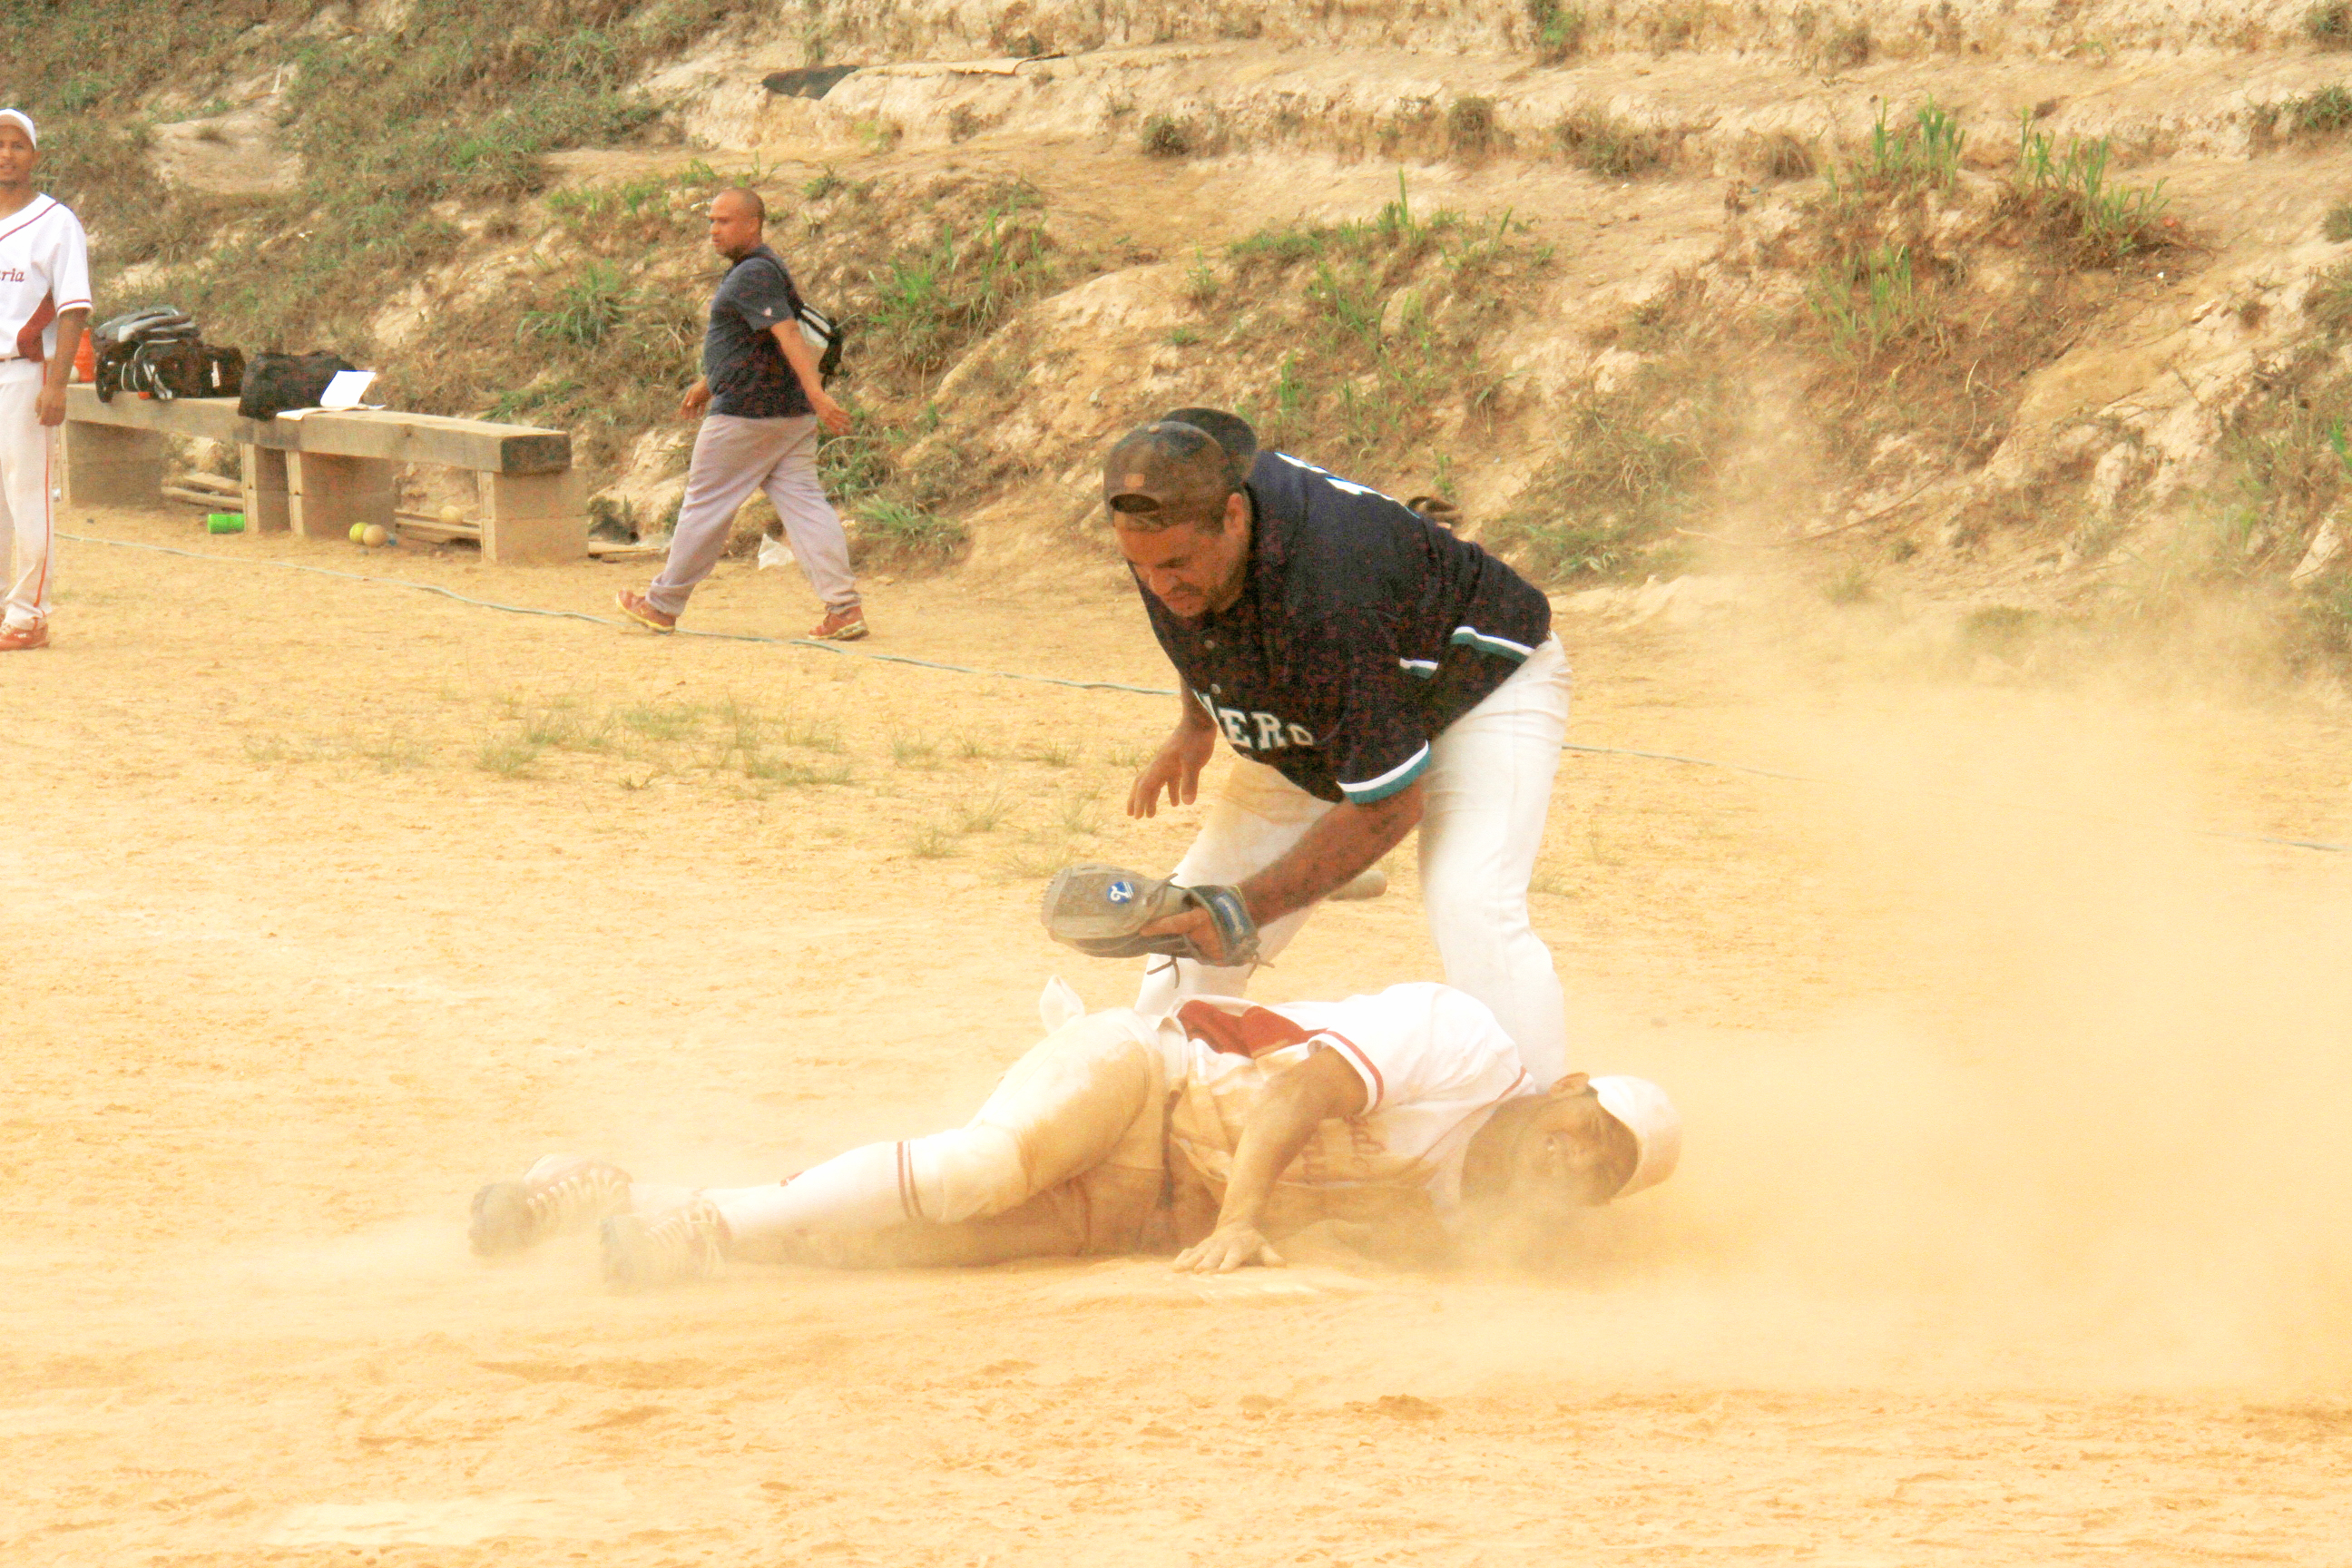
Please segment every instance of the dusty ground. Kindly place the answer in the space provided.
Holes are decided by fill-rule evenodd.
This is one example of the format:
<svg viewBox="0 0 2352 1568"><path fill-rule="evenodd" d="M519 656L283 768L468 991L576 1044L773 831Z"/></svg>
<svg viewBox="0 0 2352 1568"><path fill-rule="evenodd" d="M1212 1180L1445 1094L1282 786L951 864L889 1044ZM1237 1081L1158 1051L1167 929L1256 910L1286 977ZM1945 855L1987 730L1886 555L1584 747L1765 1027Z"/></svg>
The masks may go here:
<svg viewBox="0 0 2352 1568"><path fill-rule="evenodd" d="M1050 948L1032 914L1043 872L1077 853L1166 864L1189 818L1129 826L1113 804L1168 701L955 675L784 647L654 637L241 563L284 559L596 615L641 566L512 572L291 542L193 537L182 518L102 512L76 531L191 548L202 561L75 542L62 546L57 647L0 667L0 745L14 784L0 840L0 951L8 985L0 1421L9 1456L0 1554L12 1563L1467 1563L1793 1560L1831 1563L2352 1562L2352 1163L2344 1152L2352 858L2185 837L2179 825L2352 840L2347 723L2323 711L2091 669L2042 683L1906 651L1887 609L1797 637L1563 621L1582 683L1574 741L1722 757L1857 781L1841 789L1610 756L1564 766L1538 901L1594 1065L1660 1077L1691 1116L1684 1174L1591 1227L1549 1273L1396 1274L1311 1238L1297 1268L1201 1287L1150 1260L862 1278L765 1270L649 1300L603 1296L585 1247L487 1269L464 1252L468 1193L548 1147L604 1150L650 1178L761 1179L867 1136L958 1119L1033 1034L1033 995L1050 972L1108 1005L1129 977ZM1071 605L971 581L877 586L875 650L1159 686L1167 678L1130 603L1097 589ZM1388 900L1326 912L1262 989L1319 994L1433 972L1406 866ZM696 626L775 633L809 618L804 585L732 566L696 604ZM2127 819L1979 807L1927 791Z"/></svg>

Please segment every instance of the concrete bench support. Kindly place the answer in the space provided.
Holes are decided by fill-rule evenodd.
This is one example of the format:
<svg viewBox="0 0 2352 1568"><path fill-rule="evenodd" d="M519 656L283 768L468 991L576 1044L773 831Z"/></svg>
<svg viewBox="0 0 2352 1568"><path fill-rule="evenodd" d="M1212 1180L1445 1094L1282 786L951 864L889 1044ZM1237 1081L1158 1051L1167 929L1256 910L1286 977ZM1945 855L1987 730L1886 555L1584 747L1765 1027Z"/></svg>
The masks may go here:
<svg viewBox="0 0 2352 1568"><path fill-rule="evenodd" d="M241 450L247 528L259 531L291 530L309 539L343 539L355 522L395 528L399 474L405 465L424 465L470 470L477 474L480 541L486 561L504 564L581 560L588 554L583 484L572 467L572 439L563 430L379 410L311 411L266 421L240 417L234 398L99 401L92 387L77 385L68 392L68 481L77 499L98 504L151 505L162 483L167 437L180 436L236 444ZM468 528L439 530L441 539L471 536Z"/></svg>
<svg viewBox="0 0 2352 1568"><path fill-rule="evenodd" d="M397 473L395 465L386 461L299 450L284 453L289 524L295 533L310 539L346 538L354 524L379 524L390 530L396 521Z"/></svg>
<svg viewBox="0 0 2352 1568"><path fill-rule="evenodd" d="M584 510L577 470L531 476L477 473L483 556L487 562L499 564L550 563L577 559L583 551L580 520Z"/></svg>
<svg viewBox="0 0 2352 1568"><path fill-rule="evenodd" d="M156 431L68 422L63 433L65 496L68 505L152 505L164 477L167 437Z"/></svg>
<svg viewBox="0 0 2352 1568"><path fill-rule="evenodd" d="M288 464L286 452L247 444L239 445L245 512L248 530L264 532L284 532L290 528Z"/></svg>

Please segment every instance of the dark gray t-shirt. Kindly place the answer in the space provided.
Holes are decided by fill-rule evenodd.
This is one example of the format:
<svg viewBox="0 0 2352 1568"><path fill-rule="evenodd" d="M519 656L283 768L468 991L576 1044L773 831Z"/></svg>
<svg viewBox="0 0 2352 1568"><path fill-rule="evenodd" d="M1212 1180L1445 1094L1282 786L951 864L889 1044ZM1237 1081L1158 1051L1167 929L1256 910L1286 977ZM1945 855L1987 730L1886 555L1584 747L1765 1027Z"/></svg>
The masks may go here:
<svg viewBox="0 0 2352 1568"><path fill-rule="evenodd" d="M805 394L771 331L781 323L798 331L799 297L782 259L763 243L734 264L724 278L712 301L703 350L703 372L713 394L710 413L757 418L803 416L813 413Z"/></svg>

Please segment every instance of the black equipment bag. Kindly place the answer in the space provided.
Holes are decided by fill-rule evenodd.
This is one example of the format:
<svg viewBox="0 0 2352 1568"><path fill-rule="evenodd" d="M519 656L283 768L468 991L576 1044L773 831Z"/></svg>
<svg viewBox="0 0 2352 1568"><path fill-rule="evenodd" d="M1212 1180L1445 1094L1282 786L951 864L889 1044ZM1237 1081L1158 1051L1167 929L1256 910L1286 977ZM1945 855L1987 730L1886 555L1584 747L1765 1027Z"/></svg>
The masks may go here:
<svg viewBox="0 0 2352 1568"><path fill-rule="evenodd" d="M184 357L170 352L200 340L201 331L185 312L170 306L149 306L109 320L91 331L97 391L102 402L110 402L117 391L149 392L165 397L179 395L177 385L194 383L193 368L181 363ZM159 358L174 361L167 380L159 382L153 368Z"/></svg>
<svg viewBox="0 0 2352 1568"><path fill-rule="evenodd" d="M110 402L117 391L142 394L157 398L236 396L240 391L244 361L239 351L203 344L200 329L185 312L169 306L150 306L109 320L91 332L96 368L95 385L101 401Z"/></svg>
<svg viewBox="0 0 2352 1568"><path fill-rule="evenodd" d="M206 358L207 384L209 388L202 396L241 396L246 358L240 350L206 344L202 346Z"/></svg>
<svg viewBox="0 0 2352 1568"><path fill-rule="evenodd" d="M320 351L299 355L266 352L255 354L244 369L238 414L247 418L271 419L283 411L317 406L322 394L335 374L357 368L332 353Z"/></svg>
<svg viewBox="0 0 2352 1568"><path fill-rule="evenodd" d="M236 350L215 348L192 339L138 344L123 365L120 378L121 390L148 394L158 400L236 396L240 392L244 356Z"/></svg>

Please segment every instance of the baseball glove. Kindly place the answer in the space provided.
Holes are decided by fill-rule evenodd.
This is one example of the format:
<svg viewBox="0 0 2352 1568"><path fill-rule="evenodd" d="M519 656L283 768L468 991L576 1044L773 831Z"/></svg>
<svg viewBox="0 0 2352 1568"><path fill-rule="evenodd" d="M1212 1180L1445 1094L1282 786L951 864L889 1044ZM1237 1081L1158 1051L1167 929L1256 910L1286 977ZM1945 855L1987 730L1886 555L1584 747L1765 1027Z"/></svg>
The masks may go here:
<svg viewBox="0 0 2352 1568"><path fill-rule="evenodd" d="M1121 958L1151 954L1173 956L1221 966L1243 966L1255 963L1259 947L1257 927L1237 890L1224 886L1183 887L1118 867L1078 863L1056 872L1045 893L1041 919L1053 939L1094 956ZM1211 957L1186 935L1141 935L1144 927L1197 907L1207 910L1223 946L1223 957Z"/></svg>

